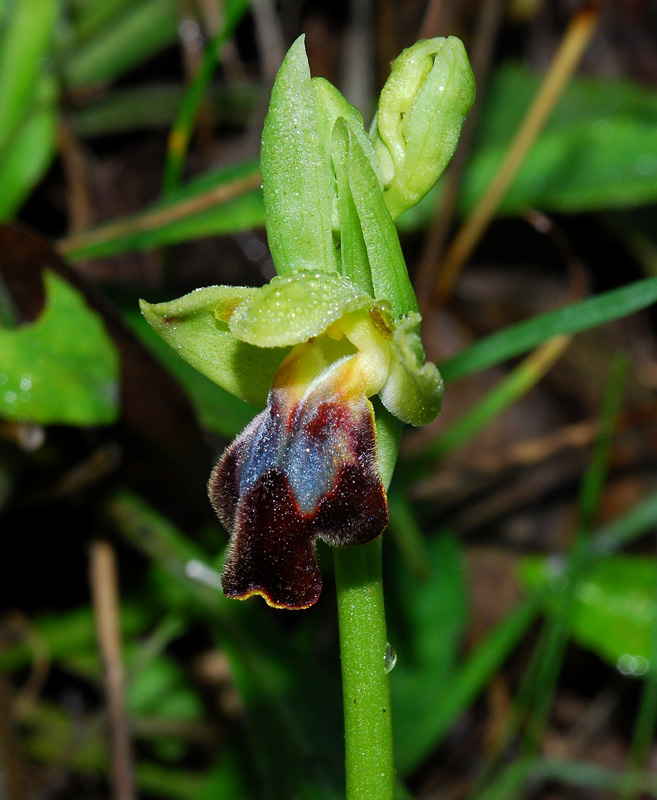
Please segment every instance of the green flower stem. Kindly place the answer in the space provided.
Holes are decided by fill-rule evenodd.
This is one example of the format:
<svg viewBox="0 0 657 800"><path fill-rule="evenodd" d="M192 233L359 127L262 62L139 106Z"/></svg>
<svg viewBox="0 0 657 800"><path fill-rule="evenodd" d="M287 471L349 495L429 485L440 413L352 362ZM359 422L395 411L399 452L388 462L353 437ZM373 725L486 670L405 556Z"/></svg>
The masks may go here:
<svg viewBox="0 0 657 800"><path fill-rule="evenodd" d="M337 593L345 725L346 800L391 800L394 793L394 772L389 680L385 665L387 638L383 594L381 556L381 537L368 544L354 547L333 548Z"/></svg>

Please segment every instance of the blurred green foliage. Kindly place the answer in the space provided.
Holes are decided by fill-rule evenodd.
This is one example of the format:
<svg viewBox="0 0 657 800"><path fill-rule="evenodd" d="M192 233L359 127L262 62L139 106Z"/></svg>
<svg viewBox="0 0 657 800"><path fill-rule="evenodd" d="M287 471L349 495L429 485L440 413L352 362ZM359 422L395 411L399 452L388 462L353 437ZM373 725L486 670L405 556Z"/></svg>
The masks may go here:
<svg viewBox="0 0 657 800"><path fill-rule="evenodd" d="M139 556L142 573L120 607L128 683L128 708L137 744L136 781L143 794L166 798L340 798L343 778L338 672L332 616L319 608L288 624L252 603L234 604L194 575L191 564L214 576L223 536L191 522L186 529L137 494L120 472L87 502L98 520ZM445 446L439 437L401 464L391 494L391 530L385 541L390 638L400 657L391 677L400 788L429 759L541 617L548 620L547 637L514 707L517 733L526 746L516 762L493 764L472 794L478 799L520 797L529 780L552 780L627 796L625 773L579 760L554 760L532 749L521 720L534 701L549 706L568 641L599 655L614 670L644 682L643 722L635 734L636 753L649 741L657 712L651 691L656 681L655 556L617 553L657 525L657 495L650 493L611 522L588 531L586 568L569 574L572 554L527 559L520 568L526 598L473 647L466 647L469 611L465 547L457 532L437 525L405 497L411 480L436 471L445 455L461 446L530 388L524 384L501 399L486 394L465 412L459 435ZM154 88L120 83L177 42L181 5L175 0L7 0L0 9L0 221L18 220L58 155L58 126L65 122L83 139L181 122L188 138L196 122L195 113L179 116L181 107L199 108L177 80ZM657 197L656 94L630 81L587 77L573 79L505 198L499 214L516 215L531 207L574 215L603 210L640 209L650 216ZM4 431L15 425L74 429L90 439L121 417L122 354L107 322L62 275L45 272L46 303L39 318L21 325L8 287L0 284L0 415ZM250 230L264 224L256 161L213 167L178 186L174 179L165 196L139 213L61 241L59 249L75 262ZM621 287L499 330L443 363L447 383L498 366L556 336L590 330L654 304L657 278L630 280L617 275ZM53 608L34 612L18 642L1 648L0 667L16 682L43 663L98 690L103 683L91 610L87 605L61 608L55 598ZM46 697L35 697L21 711L20 745L23 759L83 775L108 775L104 720L94 714L81 721ZM475 144L464 175L460 212L473 209L542 79L523 64L498 65L485 94ZM125 324L188 398L199 429L228 438L240 431L256 409L234 399L185 365L141 320L132 299L115 307ZM217 712L189 665L176 658L176 644L195 635L227 657L231 676L221 686L238 697L231 716L221 711L221 742L209 733ZM262 95L257 81L210 87L210 108L224 108L232 124L244 125ZM0 514L8 509L30 453L13 456L0 449ZM417 233L426 227L437 201L435 193L399 219L401 231ZM250 11L243 3L233 4L226 24L233 27ZM654 253L654 228L641 229L642 252ZM156 113L136 113L157 91ZM11 559L11 542L3 523L3 558ZM616 217L634 238L633 216ZM562 615L566 575L572 604ZM204 64L221 62L221 53L211 53ZM599 492L591 510L595 516L603 499Z"/></svg>

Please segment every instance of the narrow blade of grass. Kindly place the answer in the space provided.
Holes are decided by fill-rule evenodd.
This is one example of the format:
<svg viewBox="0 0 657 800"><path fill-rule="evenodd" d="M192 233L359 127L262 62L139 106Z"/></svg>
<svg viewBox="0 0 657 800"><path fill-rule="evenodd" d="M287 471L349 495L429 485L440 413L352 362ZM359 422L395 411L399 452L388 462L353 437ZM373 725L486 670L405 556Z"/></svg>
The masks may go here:
<svg viewBox="0 0 657 800"><path fill-rule="evenodd" d="M570 337L560 336L549 340L518 365L509 376L496 385L477 405L463 416L441 436L430 444L413 466L417 472L423 472L437 460L445 457L463 445L536 385L561 355L570 342Z"/></svg>
<svg viewBox="0 0 657 800"><path fill-rule="evenodd" d="M648 307L657 301L657 278L648 278L535 317L504 329L485 338L440 365L441 373L446 382L455 381L529 351L554 336L575 334L626 316Z"/></svg>
<svg viewBox="0 0 657 800"><path fill-rule="evenodd" d="M627 781L622 794L623 800L638 800L642 790L642 786L648 778L650 752L657 727L657 614L652 623L652 638L649 664L635 725L629 759ZM654 601L657 606L657 585L655 585Z"/></svg>
<svg viewBox="0 0 657 800"><path fill-rule="evenodd" d="M609 373L602 406L598 435L595 442L591 459L582 481L578 505L578 520L571 556L565 571L567 584L562 594L558 612L554 617L549 618L519 693L520 713L527 715L524 749L527 754L533 755L538 751L549 713L570 632L569 619L579 584L591 562L590 551L586 544L590 540L592 527L600 505L609 467L612 439L620 410L628 363L624 357L617 356L612 363Z"/></svg>
<svg viewBox="0 0 657 800"><path fill-rule="evenodd" d="M591 561L591 549L587 545L590 540L590 527L599 506L609 461L611 437L619 412L627 364L625 359L615 358L609 373L601 414L600 431L589 466L583 480L578 507L579 517L572 554L564 570L565 586L554 614L548 618L521 682L499 743L470 796L490 800L498 797L511 798L517 795L526 777L527 766L538 752L552 703L570 632L569 618L579 583ZM502 766L506 751L520 730L522 731L521 756L511 768Z"/></svg>
<svg viewBox="0 0 657 800"><path fill-rule="evenodd" d="M177 0L140 0L131 3L110 18L97 30L96 35L81 44L74 41L60 53L61 64L67 85L73 88L81 88L111 82L176 41L180 12Z"/></svg>
<svg viewBox="0 0 657 800"><path fill-rule="evenodd" d="M233 0L228 5L223 24L207 45L200 64L186 91L169 137L167 155L164 170L163 186L165 195L171 193L178 185L182 176L185 159L201 105L209 87L221 55L222 48L234 31L248 7L248 0Z"/></svg>
<svg viewBox="0 0 657 800"><path fill-rule="evenodd" d="M15 5L4 29L0 29L0 151L10 138L16 127L34 100L37 81L42 65L42 59L46 56L52 36L57 12L57 4L51 0L25 0Z"/></svg>

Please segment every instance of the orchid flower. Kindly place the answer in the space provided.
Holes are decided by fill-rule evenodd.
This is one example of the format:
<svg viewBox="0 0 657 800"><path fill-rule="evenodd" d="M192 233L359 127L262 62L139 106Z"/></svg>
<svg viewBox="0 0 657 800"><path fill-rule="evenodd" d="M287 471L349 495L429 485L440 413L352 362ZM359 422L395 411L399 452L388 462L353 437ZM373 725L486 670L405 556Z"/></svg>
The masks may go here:
<svg viewBox="0 0 657 800"><path fill-rule="evenodd" d="M317 539L338 547L361 545L379 536L388 523L386 491L394 463L401 424L428 424L440 410L443 383L435 365L426 362L418 331L420 319L393 220L428 191L451 156L465 114L473 99L472 77L459 39L431 40L404 54L391 76L392 88L383 92L376 119L368 136L359 113L327 80L311 79L302 37L291 47L277 77L263 135L261 162L268 239L278 275L261 288L216 286L197 290L175 301L141 307L148 322L190 363L235 396L264 408L226 450L209 480L209 498L231 538L221 581L225 595L242 599L257 594L276 608L306 608L318 600L322 579L313 553ZM440 115L440 103L447 94L453 113ZM418 134L422 125L432 128L429 137Z"/></svg>

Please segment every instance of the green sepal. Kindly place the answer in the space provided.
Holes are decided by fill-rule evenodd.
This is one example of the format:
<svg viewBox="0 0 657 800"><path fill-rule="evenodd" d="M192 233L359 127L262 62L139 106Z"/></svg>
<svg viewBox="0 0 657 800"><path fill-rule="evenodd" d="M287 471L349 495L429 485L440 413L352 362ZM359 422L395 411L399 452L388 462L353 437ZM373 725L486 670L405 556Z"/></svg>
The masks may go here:
<svg viewBox="0 0 657 800"><path fill-rule="evenodd" d="M397 231L388 209L376 175L357 138L349 132L348 166L349 186L358 218L369 261L375 298L384 299L390 301L393 317L398 317L417 310L417 301L407 270Z"/></svg>
<svg viewBox="0 0 657 800"><path fill-rule="evenodd" d="M234 310L254 296L258 290L250 287L213 286L196 290L176 300L157 304L140 301L140 307L147 321L178 354L200 372L233 395L256 406L264 407L274 374L289 349L258 347L235 338L227 322Z"/></svg>
<svg viewBox="0 0 657 800"><path fill-rule="evenodd" d="M304 271L282 277L274 277L270 283L257 290L248 301L238 306L230 319L230 331L239 340L263 348L281 347L302 343L325 332L330 325L338 320L346 313L371 306L373 302L372 298L358 289L351 281L336 274L329 274L316 271Z"/></svg>
<svg viewBox="0 0 657 800"><path fill-rule="evenodd" d="M372 167L378 179L381 189L383 189L383 178L380 164L369 135L364 126L364 122L360 110L350 103L333 84L321 77L312 78L312 84L315 94L318 128L321 140L331 146L334 126L341 117L351 132L358 140Z"/></svg>
<svg viewBox="0 0 657 800"><path fill-rule="evenodd" d="M271 253L278 275L287 275L301 269L319 269L325 272L338 272L333 233L333 177L329 154L330 140L324 142L319 132L314 90L304 45L304 37L300 36L292 45L279 70L272 92L269 110L264 124L261 153L261 168L266 227Z"/></svg>
<svg viewBox="0 0 657 800"><path fill-rule="evenodd" d="M387 382L379 394L381 401L388 411L403 422L416 426L424 425L433 421L441 409L443 393L443 381L435 364L424 361L424 351L418 331L420 315L413 312L403 319L396 325L391 346L391 359L390 370Z"/></svg>

